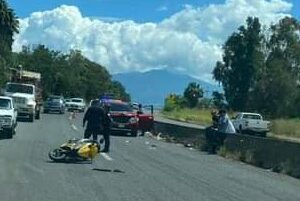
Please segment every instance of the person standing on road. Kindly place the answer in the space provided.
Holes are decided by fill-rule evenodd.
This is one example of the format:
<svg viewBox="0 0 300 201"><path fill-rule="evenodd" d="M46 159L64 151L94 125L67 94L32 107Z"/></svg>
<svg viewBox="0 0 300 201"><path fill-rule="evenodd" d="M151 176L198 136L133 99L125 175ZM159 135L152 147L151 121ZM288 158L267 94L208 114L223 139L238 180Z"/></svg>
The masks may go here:
<svg viewBox="0 0 300 201"><path fill-rule="evenodd" d="M100 106L99 100L93 100L91 103L91 105L86 112L83 119L83 126L84 128L87 121L87 126L84 133L84 138L90 138L92 135L93 139L93 140L97 140L97 136L103 132L104 131L105 119L105 115L104 111Z"/></svg>
<svg viewBox="0 0 300 201"><path fill-rule="evenodd" d="M110 144L110 136L111 120L109 115L110 107L107 105L105 105L104 108L104 128L103 135L105 144L104 146L104 150L103 148L102 152L109 152Z"/></svg>
<svg viewBox="0 0 300 201"><path fill-rule="evenodd" d="M137 114L143 114L142 105L143 104L138 104L138 109Z"/></svg>

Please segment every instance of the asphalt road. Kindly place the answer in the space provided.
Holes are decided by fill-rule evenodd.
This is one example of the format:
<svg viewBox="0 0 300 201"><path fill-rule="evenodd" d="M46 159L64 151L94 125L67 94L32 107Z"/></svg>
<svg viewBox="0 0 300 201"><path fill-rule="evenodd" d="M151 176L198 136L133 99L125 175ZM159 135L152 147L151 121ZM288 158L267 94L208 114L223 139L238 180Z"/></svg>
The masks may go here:
<svg viewBox="0 0 300 201"><path fill-rule="evenodd" d="M68 118L68 115L48 114L42 116L41 120L32 123L20 122L17 133L13 140L0 139L0 201L97 201L101 200L110 201L135 201L140 200L177 201L234 201L238 200L247 201L257 200L262 201L300 201L300 180L289 177L216 156L189 149L177 144L170 144L147 137L112 137L111 153L104 155L100 155L92 164L52 163L47 156L49 150L58 146L66 140L73 137L78 137L82 136L81 116L77 117L73 125Z"/></svg>

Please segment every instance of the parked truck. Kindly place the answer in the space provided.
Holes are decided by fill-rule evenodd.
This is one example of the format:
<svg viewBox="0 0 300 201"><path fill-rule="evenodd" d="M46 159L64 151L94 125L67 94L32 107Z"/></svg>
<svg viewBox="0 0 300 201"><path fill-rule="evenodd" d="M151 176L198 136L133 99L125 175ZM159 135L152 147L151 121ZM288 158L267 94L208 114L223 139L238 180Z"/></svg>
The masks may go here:
<svg viewBox="0 0 300 201"><path fill-rule="evenodd" d="M262 115L255 113L246 113L240 112L242 113L238 113L234 119L232 121L234 126L237 131L238 132L242 134L242 133L253 134L258 134L264 137L266 136L267 132L271 131L270 130L270 122L268 121L263 120L263 119Z"/></svg>
<svg viewBox="0 0 300 201"><path fill-rule="evenodd" d="M41 78L41 74L36 72L27 71L20 69L11 69L11 81L6 83L4 94L5 96L9 96L13 98L14 103L18 113L18 118L22 118L27 117L30 122L34 122L34 119L40 119L40 114L42 103L43 98L42 97Z"/></svg>

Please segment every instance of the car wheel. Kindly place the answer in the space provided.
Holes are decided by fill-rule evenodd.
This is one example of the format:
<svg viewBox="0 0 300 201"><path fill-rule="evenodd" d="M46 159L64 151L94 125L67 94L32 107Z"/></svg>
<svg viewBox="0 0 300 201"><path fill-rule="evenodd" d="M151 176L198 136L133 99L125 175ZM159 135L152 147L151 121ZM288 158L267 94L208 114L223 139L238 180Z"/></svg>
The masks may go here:
<svg viewBox="0 0 300 201"><path fill-rule="evenodd" d="M6 138L8 139L12 139L13 138L14 130L13 128L6 131Z"/></svg>
<svg viewBox="0 0 300 201"><path fill-rule="evenodd" d="M16 135L16 131L17 123L16 123L13 129L13 135Z"/></svg>
<svg viewBox="0 0 300 201"><path fill-rule="evenodd" d="M137 131L131 131L131 136L133 137L137 137Z"/></svg>

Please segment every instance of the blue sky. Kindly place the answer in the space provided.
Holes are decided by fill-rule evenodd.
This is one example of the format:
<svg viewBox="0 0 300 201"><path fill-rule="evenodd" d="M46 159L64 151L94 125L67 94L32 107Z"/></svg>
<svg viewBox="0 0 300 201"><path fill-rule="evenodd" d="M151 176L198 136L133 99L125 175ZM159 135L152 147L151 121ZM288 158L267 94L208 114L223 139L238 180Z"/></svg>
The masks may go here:
<svg viewBox="0 0 300 201"><path fill-rule="evenodd" d="M9 0L9 4L14 8L18 16L22 18L29 16L31 12L39 11L50 10L55 8L63 4L72 5L79 7L81 11L84 16L101 17L128 19L134 20L138 22L148 22L146 21L156 22L160 21L165 18L170 16L178 11L182 10L183 6L187 4L195 6L199 6L204 7L211 3L217 4L226 2L223 0L24 0ZM300 19L300 0L287 0L287 2L292 2L294 6L293 5L292 15L299 19Z"/></svg>

